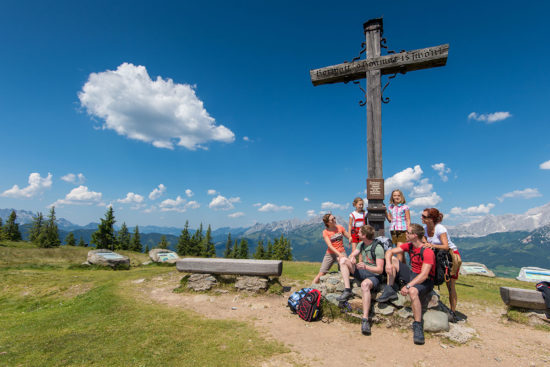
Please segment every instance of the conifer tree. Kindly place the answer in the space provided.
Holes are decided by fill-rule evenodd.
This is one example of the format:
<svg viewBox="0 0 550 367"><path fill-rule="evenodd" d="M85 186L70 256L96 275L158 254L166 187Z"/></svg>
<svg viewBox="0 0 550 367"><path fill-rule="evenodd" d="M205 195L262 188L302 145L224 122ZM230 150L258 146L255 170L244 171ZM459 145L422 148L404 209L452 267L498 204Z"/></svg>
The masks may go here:
<svg viewBox="0 0 550 367"><path fill-rule="evenodd" d="M238 241L239 240L235 239L233 247L231 251L230 259L231 258L238 258L239 252L239 246Z"/></svg>
<svg viewBox="0 0 550 367"><path fill-rule="evenodd" d="M65 244L68 246L74 246L76 245L76 241L73 232L69 232L69 233L65 238Z"/></svg>
<svg viewBox="0 0 550 367"><path fill-rule="evenodd" d="M29 241L35 244L38 244L38 239L42 230L44 226L44 220L43 215L41 212L37 212L36 216L33 216L33 219L32 226L29 232Z"/></svg>
<svg viewBox="0 0 550 367"><path fill-rule="evenodd" d="M97 249L103 249L114 250L116 243L116 239L114 231L114 223L116 222L114 216L114 211L111 205L105 214L105 218L100 219L100 223L98 226L98 230L92 234L91 242L95 244Z"/></svg>
<svg viewBox="0 0 550 367"><path fill-rule="evenodd" d="M226 245L223 256L225 258L229 258L231 257L232 243L231 235L229 232L227 240Z"/></svg>
<svg viewBox="0 0 550 367"><path fill-rule="evenodd" d="M161 238L160 242L158 243L157 248L163 249L167 249L169 245L168 241L167 243L166 235L162 235Z"/></svg>
<svg viewBox="0 0 550 367"><path fill-rule="evenodd" d="M4 239L3 226L3 222L1 216L0 219L0 240L3 240Z"/></svg>
<svg viewBox="0 0 550 367"><path fill-rule="evenodd" d="M268 241L267 250L265 255L265 259L273 259L273 245L269 239Z"/></svg>
<svg viewBox="0 0 550 367"><path fill-rule="evenodd" d="M124 250L128 250L130 247L131 236L129 232L125 222L124 221L120 229L117 234L116 249Z"/></svg>
<svg viewBox="0 0 550 367"><path fill-rule="evenodd" d="M179 256L185 256L190 255L190 250L191 240L189 230L189 224L188 220L187 220L183 229L180 236L179 235L178 243L176 248L176 252L177 252Z"/></svg>
<svg viewBox="0 0 550 367"><path fill-rule="evenodd" d="M248 259L249 252L248 245L248 241L245 239L241 239L239 249L239 253L238 258L243 259Z"/></svg>
<svg viewBox="0 0 550 367"><path fill-rule="evenodd" d="M209 224L204 240L203 239L204 247L204 251L205 249L203 256L210 258L215 257L216 257L216 251L214 243L212 241L211 231L211 227Z"/></svg>
<svg viewBox="0 0 550 367"><path fill-rule="evenodd" d="M9 241L20 241L21 239L21 234L19 230L19 225L16 221L16 213L13 209L10 215L3 228L3 234L5 239Z"/></svg>
<svg viewBox="0 0 550 367"><path fill-rule="evenodd" d="M61 243L59 238L58 229L56 221L55 208L53 205L48 216L48 219L42 229L38 238L38 246L44 248L59 247Z"/></svg>
<svg viewBox="0 0 550 367"><path fill-rule="evenodd" d="M190 242L190 255L193 256L203 256L202 246L203 236L203 227L202 222L199 227L193 235Z"/></svg>
<svg viewBox="0 0 550 367"><path fill-rule="evenodd" d="M254 258L260 260L260 259L264 259L265 255L265 252L262 240L259 240L258 243L256 250L253 256Z"/></svg>
<svg viewBox="0 0 550 367"><path fill-rule="evenodd" d="M84 241L82 236L81 236L79 241L78 244L79 247L87 247L87 245Z"/></svg>
<svg viewBox="0 0 550 367"><path fill-rule="evenodd" d="M150 250L149 251L149 247L147 244L144 250L144 253L147 254L148 254Z"/></svg>
<svg viewBox="0 0 550 367"><path fill-rule="evenodd" d="M130 249L131 251L142 252L142 247L140 234L138 225L136 225L133 236L132 236L130 245Z"/></svg>

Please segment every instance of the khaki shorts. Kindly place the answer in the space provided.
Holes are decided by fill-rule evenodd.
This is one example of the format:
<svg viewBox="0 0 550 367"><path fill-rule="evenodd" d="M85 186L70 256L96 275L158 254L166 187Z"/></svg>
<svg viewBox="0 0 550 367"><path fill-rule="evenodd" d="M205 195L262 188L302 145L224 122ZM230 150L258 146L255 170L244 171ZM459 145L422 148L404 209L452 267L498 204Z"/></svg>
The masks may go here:
<svg viewBox="0 0 550 367"><path fill-rule="evenodd" d="M399 231L395 230L390 232L391 234L392 241L396 246L398 242L404 243L407 242L406 233L406 231Z"/></svg>
<svg viewBox="0 0 550 367"><path fill-rule="evenodd" d="M321 265L320 272L323 273L328 273L328 272L334 263L338 263L338 256L339 255L326 252Z"/></svg>

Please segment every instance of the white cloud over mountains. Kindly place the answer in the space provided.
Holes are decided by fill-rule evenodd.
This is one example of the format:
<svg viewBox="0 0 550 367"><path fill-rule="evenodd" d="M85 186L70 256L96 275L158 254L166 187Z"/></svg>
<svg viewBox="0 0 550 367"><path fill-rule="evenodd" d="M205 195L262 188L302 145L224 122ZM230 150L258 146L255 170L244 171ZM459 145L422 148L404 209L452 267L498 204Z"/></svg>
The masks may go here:
<svg viewBox="0 0 550 367"><path fill-rule="evenodd" d="M240 202L240 197L227 198L221 195L219 195L212 199L208 207L214 210L225 210L223 211L234 209L234 203Z"/></svg>
<svg viewBox="0 0 550 367"><path fill-rule="evenodd" d="M235 139L234 133L223 125L216 125L215 120L205 109L202 102L196 95L194 87L190 85L174 83L172 79L164 79L159 76L156 80L152 80L144 66L136 66L130 63L123 63L117 69L91 74L78 95L82 106L86 108L88 114L104 120L102 128L114 130L120 135L136 140L149 143L158 148L173 149L175 144L190 149L205 148L203 144L213 141L232 143Z"/></svg>
<svg viewBox="0 0 550 367"><path fill-rule="evenodd" d="M245 215L243 212L234 212L236 213L229 214L228 217L231 218L237 218L241 217Z"/></svg>
<svg viewBox="0 0 550 367"><path fill-rule="evenodd" d="M285 211L289 211L294 210L292 206L281 205L277 205L272 203L267 203L262 205L261 205L258 210L258 211L263 212L272 212Z"/></svg>
<svg viewBox="0 0 550 367"><path fill-rule="evenodd" d="M488 205L483 204L466 208L455 207L451 209L450 213L454 215L464 216L465 215L469 215L488 214L492 208L494 208L495 204L491 203L486 204Z"/></svg>
<svg viewBox="0 0 550 367"><path fill-rule="evenodd" d="M149 195L149 199L151 200L155 200L161 197L164 192L166 192L166 186L162 184L159 184L158 187L153 190Z"/></svg>
<svg viewBox="0 0 550 367"><path fill-rule="evenodd" d="M479 114L475 112L471 112L468 116L469 121L470 120L472 119L478 121L486 122L489 124L499 121L504 120L512 116L509 112L497 112L485 114Z"/></svg>
<svg viewBox="0 0 550 367"><path fill-rule="evenodd" d="M537 188L527 188L523 190L515 190L511 192L506 193L501 196L497 198L500 202L507 198L518 198L529 199L537 197L541 197L542 195L538 190Z"/></svg>
<svg viewBox="0 0 550 367"><path fill-rule="evenodd" d="M79 185L84 183L85 181L85 176L81 173L76 174L70 173L69 173L66 175L61 177L61 181L62 180L69 183L77 184Z"/></svg>
<svg viewBox="0 0 550 367"><path fill-rule="evenodd" d="M165 212L173 211L176 212L180 212L180 213L184 212L188 209L197 209L201 206L197 201L192 201L186 202L188 201L180 196L177 196L175 200L173 199L167 199L163 201L159 204L160 211Z"/></svg>
<svg viewBox="0 0 550 367"><path fill-rule="evenodd" d="M75 205L95 205L93 204L101 205L102 193L98 192L90 191L87 186L80 185L72 190L66 195L64 199L60 199L53 203L52 206Z"/></svg>
<svg viewBox="0 0 550 367"><path fill-rule="evenodd" d="M545 170L550 170L550 160L547 160L549 161L544 162L539 165L539 168Z"/></svg>
<svg viewBox="0 0 550 367"><path fill-rule="evenodd" d="M409 196L413 198L413 201L406 200L409 207L434 207L443 200L437 193L432 191L433 187L428 178L422 178L423 171L420 165L415 165L413 168L409 167L397 173L385 180L385 193L389 196L394 189L399 189L405 192L405 196ZM445 168L445 164L443 163L434 165L440 169Z"/></svg>
<svg viewBox="0 0 550 367"><path fill-rule="evenodd" d="M52 174L48 173L47 177L43 178L41 176L39 173L34 172L29 175L28 182L28 186L21 188L17 185L13 185L11 189L6 190L0 195L5 197L20 198L31 198L41 193L47 189L51 188L52 184Z"/></svg>
<svg viewBox="0 0 550 367"><path fill-rule="evenodd" d="M444 183L448 181L448 177L447 174L451 172L451 169L447 167L446 167L445 163L438 163L431 166L438 174Z"/></svg>
<svg viewBox="0 0 550 367"><path fill-rule="evenodd" d="M334 209L344 210L348 208L350 206L347 204L339 204L329 201L325 202L324 201L321 205L321 209L324 210L336 210Z"/></svg>
<svg viewBox="0 0 550 367"><path fill-rule="evenodd" d="M138 194L136 194L132 192L128 192L125 198L123 199L117 199L117 202L126 204L133 203L142 203L144 199L144 197Z"/></svg>

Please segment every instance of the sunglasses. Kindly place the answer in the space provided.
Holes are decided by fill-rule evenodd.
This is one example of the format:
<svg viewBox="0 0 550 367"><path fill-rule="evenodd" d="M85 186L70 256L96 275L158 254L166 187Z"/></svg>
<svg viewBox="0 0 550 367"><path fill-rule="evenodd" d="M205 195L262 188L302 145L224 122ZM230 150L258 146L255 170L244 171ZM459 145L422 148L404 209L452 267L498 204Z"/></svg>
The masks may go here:
<svg viewBox="0 0 550 367"><path fill-rule="evenodd" d="M424 219L428 219L429 217L430 216L422 215L420 216Z"/></svg>

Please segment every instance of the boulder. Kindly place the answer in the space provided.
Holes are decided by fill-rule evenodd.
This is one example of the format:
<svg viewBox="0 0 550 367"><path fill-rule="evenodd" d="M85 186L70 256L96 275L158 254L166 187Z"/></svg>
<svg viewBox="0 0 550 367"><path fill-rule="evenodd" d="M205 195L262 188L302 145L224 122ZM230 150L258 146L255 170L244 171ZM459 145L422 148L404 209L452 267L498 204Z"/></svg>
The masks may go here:
<svg viewBox="0 0 550 367"><path fill-rule="evenodd" d="M477 336L477 332L472 328L471 328L459 323L454 324L450 324L450 328L448 332L439 333L438 335L448 338L450 340L460 344L464 344L473 338Z"/></svg>
<svg viewBox="0 0 550 367"><path fill-rule="evenodd" d="M374 307L374 310L375 314L379 314L385 316L389 316L393 314L395 310L395 307L387 303L379 303L377 302Z"/></svg>
<svg viewBox="0 0 550 367"><path fill-rule="evenodd" d="M447 313L440 311L433 310L429 310L424 313L423 317L424 325L424 330L430 332L436 332L449 331L449 322Z"/></svg>
<svg viewBox="0 0 550 367"><path fill-rule="evenodd" d="M485 264L474 262L463 262L460 269L459 274L462 275L480 275L490 277L495 277L495 274L484 265Z"/></svg>
<svg viewBox="0 0 550 367"><path fill-rule="evenodd" d="M411 308L409 307L404 307L397 311L397 316L404 319L411 318L413 317L413 313Z"/></svg>
<svg viewBox="0 0 550 367"><path fill-rule="evenodd" d="M210 274L193 274L188 277L187 282L187 287L195 291L203 291L210 290L213 286L217 284L216 278Z"/></svg>
<svg viewBox="0 0 550 367"><path fill-rule="evenodd" d="M176 252L166 249L161 249L157 248L150 250L148 254L150 258L153 262L162 263L175 263L178 259L179 261L179 257Z"/></svg>
<svg viewBox="0 0 550 367"><path fill-rule="evenodd" d="M93 265L106 266L110 267L114 269L129 269L130 265L130 259L126 256L121 255L106 249L98 249L89 251L87 257L87 262Z"/></svg>
<svg viewBox="0 0 550 367"><path fill-rule="evenodd" d="M264 291L268 288L268 280L266 277L250 276L239 276L235 282L235 286L238 290L257 293L257 292Z"/></svg>

